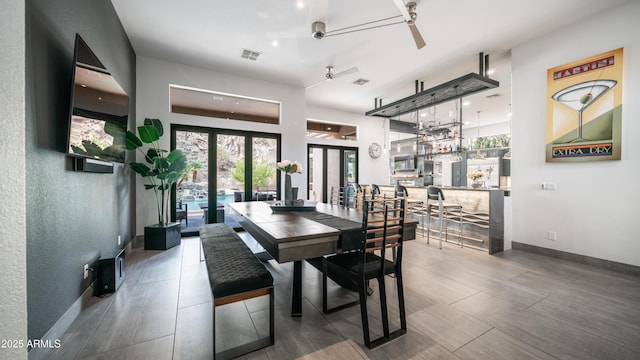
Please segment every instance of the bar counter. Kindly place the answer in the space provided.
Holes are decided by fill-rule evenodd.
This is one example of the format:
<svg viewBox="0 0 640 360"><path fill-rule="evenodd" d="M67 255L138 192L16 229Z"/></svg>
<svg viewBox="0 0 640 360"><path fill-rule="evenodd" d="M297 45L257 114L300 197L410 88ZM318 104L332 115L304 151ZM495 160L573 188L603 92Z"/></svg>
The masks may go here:
<svg viewBox="0 0 640 360"><path fill-rule="evenodd" d="M462 221L462 236L465 246L485 250L492 254L504 251L504 197L507 190L495 188L487 189L475 189L468 187L441 187L446 203L455 203L461 205L463 210ZM406 186L410 203L422 201L426 204L427 196L427 187L418 187ZM457 244L459 222L449 218L446 223L449 229L449 241ZM392 194L395 186L387 185L379 185L382 194ZM432 217L431 234L437 233L436 227L437 219ZM409 211L416 220L422 221L422 215L417 212Z"/></svg>

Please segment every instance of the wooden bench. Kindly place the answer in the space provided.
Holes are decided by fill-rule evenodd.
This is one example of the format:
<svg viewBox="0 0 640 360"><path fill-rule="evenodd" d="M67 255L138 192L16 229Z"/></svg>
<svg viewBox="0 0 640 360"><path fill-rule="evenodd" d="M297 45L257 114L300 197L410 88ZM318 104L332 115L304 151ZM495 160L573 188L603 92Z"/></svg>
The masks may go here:
<svg viewBox="0 0 640 360"><path fill-rule="evenodd" d="M213 298L213 347L214 359L230 359L274 344L274 297L273 278L271 274L232 228L226 224L205 224L200 229L200 235ZM269 336L217 353L216 348L215 311L216 307L265 295L269 295Z"/></svg>

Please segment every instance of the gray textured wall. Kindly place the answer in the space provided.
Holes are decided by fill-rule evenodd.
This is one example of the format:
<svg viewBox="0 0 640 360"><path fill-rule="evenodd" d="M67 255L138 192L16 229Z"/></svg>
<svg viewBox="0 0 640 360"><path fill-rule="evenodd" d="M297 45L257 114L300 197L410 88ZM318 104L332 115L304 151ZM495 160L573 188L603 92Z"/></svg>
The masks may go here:
<svg viewBox="0 0 640 360"><path fill-rule="evenodd" d="M25 340L27 335L26 278L25 178L25 152L24 135L25 102L24 98L25 90L24 78L25 74L24 60L25 56L25 6L22 0L3 1L0 13L0 61L0 95L0 132L2 136L0 143L0 152L3 158L3 179L0 183L0 193L2 197L0 204L0 218L5 219L5 226L0 227L0 263L3 269L3 288L0 292L0 340ZM11 349L0 348L0 359L27 359L26 349L15 348Z"/></svg>
<svg viewBox="0 0 640 360"><path fill-rule="evenodd" d="M91 284L82 277L83 264L94 262L98 257L114 252L117 248L117 236L122 235L123 246L133 237L135 211L133 177L128 167L122 164L115 164L114 175L72 172L71 160L64 154L68 124L72 63L75 36L78 32L130 96L130 130L135 123L135 54L109 0L65 0L53 2L49 0L26 0L26 211L28 338L41 338Z"/></svg>

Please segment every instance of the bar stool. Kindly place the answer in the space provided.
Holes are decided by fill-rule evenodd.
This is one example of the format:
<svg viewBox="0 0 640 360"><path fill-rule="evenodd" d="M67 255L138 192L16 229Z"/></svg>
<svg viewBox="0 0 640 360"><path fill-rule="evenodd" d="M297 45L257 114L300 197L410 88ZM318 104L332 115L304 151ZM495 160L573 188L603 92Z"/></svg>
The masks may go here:
<svg viewBox="0 0 640 360"><path fill-rule="evenodd" d="M462 248L463 246L462 233L462 206L458 204L444 202L445 198L441 189L434 186L427 186L427 203L426 207L427 217L427 244L429 244L429 237L431 228L430 225L430 221L433 211L437 211L439 222L439 248L442 249L442 239L443 223L444 221L453 219L452 215L457 212L459 225L459 243ZM448 225L445 225L445 241L448 241Z"/></svg>
<svg viewBox="0 0 640 360"><path fill-rule="evenodd" d="M405 198L406 213L410 215L420 215L421 219L422 231L424 237L424 217L425 213L424 209L425 205L423 200L415 199L410 199L408 191L406 187L402 185L396 185L394 189L395 195L398 198Z"/></svg>

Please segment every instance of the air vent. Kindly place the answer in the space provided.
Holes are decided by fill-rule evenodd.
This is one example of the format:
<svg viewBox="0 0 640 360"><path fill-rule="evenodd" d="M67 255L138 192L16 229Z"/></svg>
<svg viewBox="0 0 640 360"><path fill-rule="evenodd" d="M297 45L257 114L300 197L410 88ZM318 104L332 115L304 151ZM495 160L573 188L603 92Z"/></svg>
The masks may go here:
<svg viewBox="0 0 640 360"><path fill-rule="evenodd" d="M256 51L245 49L243 49L242 52L241 56L242 58L254 61L256 61L258 57L259 57L261 53Z"/></svg>
<svg viewBox="0 0 640 360"><path fill-rule="evenodd" d="M370 81L369 80L361 78L357 79L357 80L353 82L353 84L358 85L363 85Z"/></svg>
<svg viewBox="0 0 640 360"><path fill-rule="evenodd" d="M498 93L494 93L496 94L487 95L486 98L490 99L499 97L500 96L502 95Z"/></svg>

